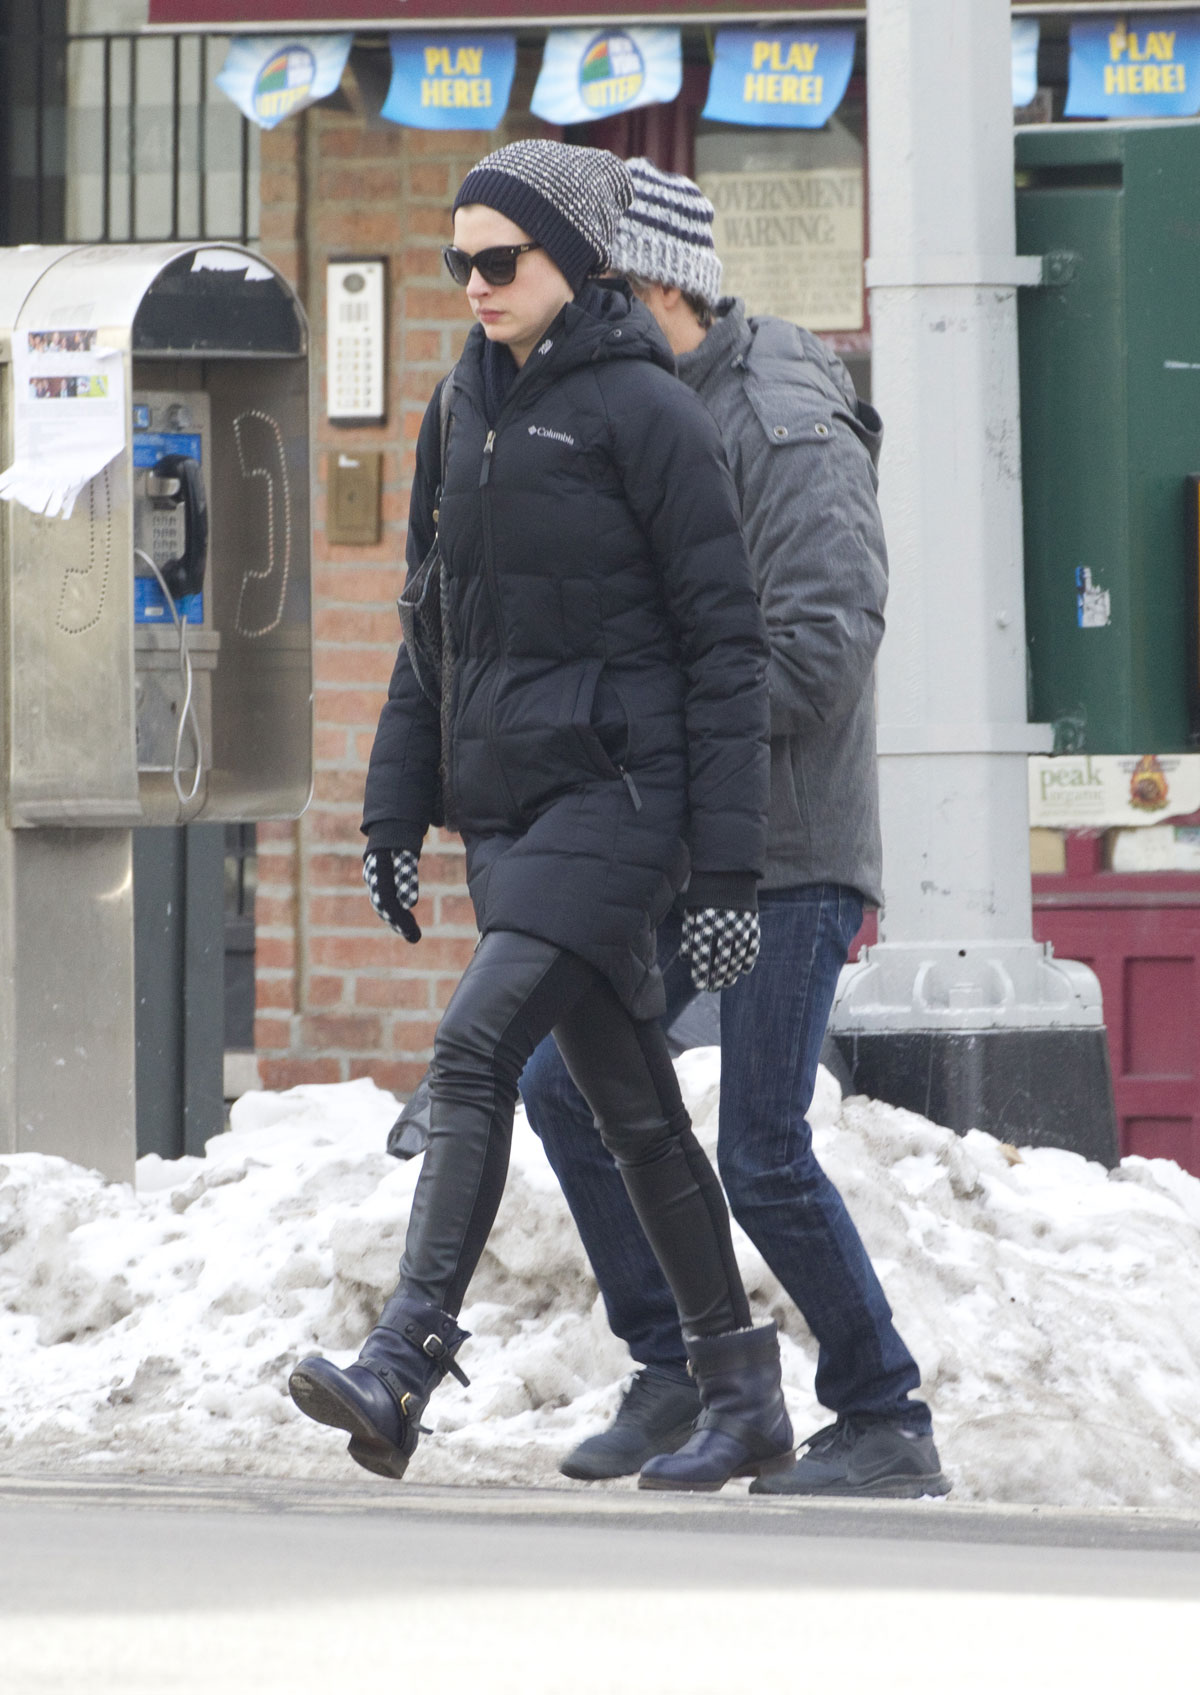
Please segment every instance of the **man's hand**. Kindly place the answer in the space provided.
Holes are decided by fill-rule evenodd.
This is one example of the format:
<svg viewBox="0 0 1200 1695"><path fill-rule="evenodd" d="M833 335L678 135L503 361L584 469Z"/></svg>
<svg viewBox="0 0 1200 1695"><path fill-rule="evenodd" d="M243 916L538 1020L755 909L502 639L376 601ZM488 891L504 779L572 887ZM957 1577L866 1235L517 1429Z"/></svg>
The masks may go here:
<svg viewBox="0 0 1200 1695"><path fill-rule="evenodd" d="M689 960L693 981L700 992L718 990L729 986L753 968L761 945L758 912L706 907L686 910L684 914L680 953Z"/></svg>

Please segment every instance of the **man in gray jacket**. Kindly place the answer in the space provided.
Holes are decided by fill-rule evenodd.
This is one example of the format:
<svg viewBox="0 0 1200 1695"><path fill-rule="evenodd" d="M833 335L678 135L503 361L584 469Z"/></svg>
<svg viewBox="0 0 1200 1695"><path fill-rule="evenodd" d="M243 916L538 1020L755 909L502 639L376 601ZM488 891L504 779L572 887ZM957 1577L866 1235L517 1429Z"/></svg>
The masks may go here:
<svg viewBox="0 0 1200 1695"><path fill-rule="evenodd" d="M815 1391L836 1421L811 1437L793 1470L754 1481L751 1492L820 1495L946 1494L926 1403L912 1397L920 1379L849 1212L815 1158L806 1116L837 978L868 903L882 898L872 676L887 588L885 546L875 494L881 427L877 412L858 400L846 368L817 338L780 319L747 319L740 301L719 298L721 267L712 240L713 207L690 180L629 160L636 195L614 245L614 263L658 321L676 355L679 377L701 395L719 425L740 495L745 531L770 640L771 802L767 871L759 893L761 949L756 970L721 993L722 1060L718 1162L734 1215L803 1314L819 1346ZM591 1479L633 1474L649 1456L681 1445L700 1409L670 1293L627 1199L624 1187L551 1041L536 1052L520 1080L527 1112L564 1190L604 1297L610 1323L640 1365L611 1427L581 1443L561 1465L567 1476ZM696 992L679 949L679 923L668 921L658 935L671 1020Z"/></svg>

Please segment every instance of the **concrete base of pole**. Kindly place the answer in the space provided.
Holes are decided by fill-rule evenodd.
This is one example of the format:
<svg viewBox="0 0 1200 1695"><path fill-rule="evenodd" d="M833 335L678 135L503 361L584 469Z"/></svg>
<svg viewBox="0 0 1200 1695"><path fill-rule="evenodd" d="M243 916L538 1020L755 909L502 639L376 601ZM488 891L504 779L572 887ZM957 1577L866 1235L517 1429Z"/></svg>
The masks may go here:
<svg viewBox="0 0 1200 1695"><path fill-rule="evenodd" d="M1119 1161L1118 1134L1106 1034L1102 1025L1072 1028L831 1032L831 1039L850 1075L851 1090L921 1114L961 1133L976 1127L1012 1144L1062 1147L1112 1167Z"/></svg>

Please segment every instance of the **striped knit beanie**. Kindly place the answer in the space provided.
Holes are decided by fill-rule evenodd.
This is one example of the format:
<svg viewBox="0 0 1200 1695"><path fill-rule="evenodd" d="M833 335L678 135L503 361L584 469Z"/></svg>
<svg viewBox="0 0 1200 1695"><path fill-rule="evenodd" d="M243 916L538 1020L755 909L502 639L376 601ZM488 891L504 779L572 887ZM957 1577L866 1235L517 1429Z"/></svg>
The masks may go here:
<svg viewBox="0 0 1200 1695"><path fill-rule="evenodd" d="M612 248L612 267L624 274L678 288L714 307L720 296L722 265L715 251L712 232L714 207L690 178L661 171L646 158L636 158L627 162L634 189L633 203L621 219Z"/></svg>
<svg viewBox="0 0 1200 1695"><path fill-rule="evenodd" d="M453 211L464 205L483 204L510 219L541 245L575 292L588 277L609 268L611 245L620 215L631 204L632 188L625 164L609 151L544 140L527 140L509 144L487 156L468 172L454 200Z"/></svg>

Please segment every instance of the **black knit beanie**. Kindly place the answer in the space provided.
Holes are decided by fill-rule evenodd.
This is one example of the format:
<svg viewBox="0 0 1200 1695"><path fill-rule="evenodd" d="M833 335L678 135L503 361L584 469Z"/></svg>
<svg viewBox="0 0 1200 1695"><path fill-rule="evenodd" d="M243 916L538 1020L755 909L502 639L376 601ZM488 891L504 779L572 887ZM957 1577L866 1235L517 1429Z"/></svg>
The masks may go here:
<svg viewBox="0 0 1200 1695"><path fill-rule="evenodd" d="M483 204L509 218L543 248L576 293L587 278L609 267L611 246L620 215L632 203L633 187L625 164L609 151L544 140L515 141L487 156L468 172L455 198L452 211L469 204Z"/></svg>

